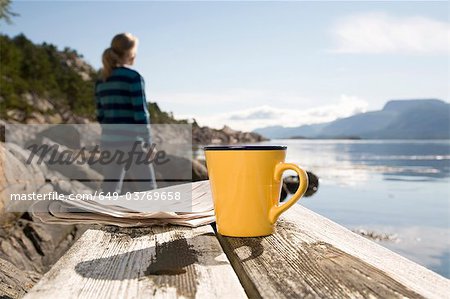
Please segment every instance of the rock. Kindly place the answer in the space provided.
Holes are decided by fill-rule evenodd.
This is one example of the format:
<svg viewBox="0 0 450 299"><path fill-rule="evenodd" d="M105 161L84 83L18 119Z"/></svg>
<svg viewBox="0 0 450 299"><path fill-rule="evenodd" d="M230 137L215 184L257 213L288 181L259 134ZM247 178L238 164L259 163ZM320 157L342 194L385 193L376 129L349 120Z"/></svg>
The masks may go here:
<svg viewBox="0 0 450 299"><path fill-rule="evenodd" d="M268 140L260 135L256 133L252 132L243 132L232 129L226 126L220 130L213 129L208 127L204 127L192 126L192 139L194 145L219 144L225 144L248 143L254 143L263 141Z"/></svg>
<svg viewBox="0 0 450 299"><path fill-rule="evenodd" d="M56 113L54 114L49 114L45 116L46 119L46 123L55 124L61 124L63 120L62 121L62 117L58 114Z"/></svg>
<svg viewBox="0 0 450 299"><path fill-rule="evenodd" d="M17 294L22 295L60 258L81 234L86 230L85 226L45 224L33 222L27 213L20 219L19 219L11 225L0 227L0 299L3 294ZM11 278L14 277L23 284L18 283Z"/></svg>
<svg viewBox="0 0 450 299"><path fill-rule="evenodd" d="M28 124L44 124L46 123L46 119L44 115L42 113L35 111L34 111L29 115L31 116L27 117L26 122Z"/></svg>
<svg viewBox="0 0 450 299"><path fill-rule="evenodd" d="M208 175L206 166L205 165L202 161L196 159L192 161L192 181L197 181L206 180L208 179Z"/></svg>
<svg viewBox="0 0 450 299"><path fill-rule="evenodd" d="M222 130L222 132L228 135L235 135L241 133L238 131L234 130L229 127L225 125Z"/></svg>
<svg viewBox="0 0 450 299"><path fill-rule="evenodd" d="M60 145L67 147L71 149L81 149L81 135L76 125L65 125L63 126L51 126L37 134L35 139L31 142L39 145L43 143L46 138Z"/></svg>
<svg viewBox="0 0 450 299"><path fill-rule="evenodd" d="M299 177L297 176L289 176L283 179L283 181L282 190L280 198L281 201L285 200L288 194L294 194L297 189L299 185ZM308 197L312 196L315 192L317 192L319 185L319 178L313 173L309 171L307 171L308 178L309 184L304 196Z"/></svg>
<svg viewBox="0 0 450 299"><path fill-rule="evenodd" d="M33 192L42 193L48 193L54 190L53 186L46 182L45 177L54 176L54 172L49 170L44 165L38 165L35 158L30 163L26 163L29 155L28 151L15 144L9 144L0 143L0 258L0 297L19 298L40 278L41 274L45 273L73 243L85 228L80 226L66 225L50 225L34 222L26 212L32 201L10 202L10 193L28 194ZM68 188L71 193L87 188L79 182L71 182ZM5 212L7 207L17 212ZM56 184L62 184L58 180Z"/></svg>
<svg viewBox="0 0 450 299"><path fill-rule="evenodd" d="M73 117L73 113L68 109L66 110L60 111L60 114L62 118L64 123L73 123L74 119Z"/></svg>
<svg viewBox="0 0 450 299"><path fill-rule="evenodd" d="M7 125L5 122L5 126L8 125L8 130L5 131L5 142L19 144L22 148L30 140L34 139L37 133L47 127L43 125L35 126L26 126L22 124L14 124L9 120Z"/></svg>
<svg viewBox="0 0 450 299"><path fill-rule="evenodd" d="M22 99L30 106L34 106L35 102L34 103L34 98L32 94L28 92L27 92L23 94L22 95Z"/></svg>
<svg viewBox="0 0 450 299"><path fill-rule="evenodd" d="M6 148L4 143L0 143L0 226L9 223L20 216L21 213L7 213L6 209L16 212L26 211L31 202L25 201L12 202L10 199L11 194L26 194L36 192L45 182L44 175L38 169L24 164Z"/></svg>
<svg viewBox="0 0 450 299"><path fill-rule="evenodd" d="M22 93L22 97L25 102L30 106L34 107L37 111L46 112L50 111L55 109L54 105L47 100L43 98L41 98L35 94L33 94L28 92L23 94Z"/></svg>
<svg viewBox="0 0 450 299"><path fill-rule="evenodd" d="M94 170L86 163L80 163L82 164L74 163L63 164L59 163L52 163L51 157L52 157L54 151L52 150L43 155L41 150L38 155L43 158L46 163L49 170L55 171L61 174L70 180L82 180L87 187L94 189L98 189L103 178L103 176L98 172ZM56 152L58 157L63 152L74 152L65 146L61 145L50 140L43 136L42 142L37 144L45 144L51 147L53 146L57 146Z"/></svg>
<svg viewBox="0 0 450 299"><path fill-rule="evenodd" d="M280 202L284 201L286 199L289 192L285 190L287 189L286 188L284 184L283 184L281 189L280 198Z"/></svg>
<svg viewBox="0 0 450 299"><path fill-rule="evenodd" d="M93 192L93 190L84 184L79 181L75 180L71 180L73 181L70 181L71 187L72 192L70 193L77 194L92 194ZM96 184L98 184L97 182Z"/></svg>
<svg viewBox="0 0 450 299"><path fill-rule="evenodd" d="M308 188L305 194L306 197L312 196L315 192L317 192L319 185L319 180L318 176L313 173L309 171L307 171L308 178L309 184Z"/></svg>
<svg viewBox="0 0 450 299"><path fill-rule="evenodd" d="M172 125L159 124L155 125L150 125L153 142L160 146L167 144L188 144L192 139L192 132L189 128L189 126L181 125Z"/></svg>
<svg viewBox="0 0 450 299"><path fill-rule="evenodd" d="M70 182L65 180L59 180L54 183L54 188L56 192L67 195L70 194L74 193Z"/></svg>
<svg viewBox="0 0 450 299"><path fill-rule="evenodd" d="M68 107L64 107L59 110L59 114L62 119L62 123L69 124L88 124L92 122L88 119L88 118L75 115L73 113Z"/></svg>
<svg viewBox="0 0 450 299"><path fill-rule="evenodd" d="M46 179L46 180L50 182L50 186L57 192L64 194L77 194L93 193L93 190L86 185L76 180L71 180L58 172L50 170ZM96 184L98 183L100 182L96 182Z"/></svg>
<svg viewBox="0 0 450 299"><path fill-rule="evenodd" d="M4 121L0 120L0 142L5 142L5 125L6 123Z"/></svg>
<svg viewBox="0 0 450 299"><path fill-rule="evenodd" d="M73 117L73 122L71 123L78 124L90 124L91 122L88 118L75 115Z"/></svg>
<svg viewBox="0 0 450 299"><path fill-rule="evenodd" d="M54 190L59 193L67 195L70 194L93 194L92 190L87 187L78 181L74 180L58 180L54 185Z"/></svg>
<svg viewBox="0 0 450 299"><path fill-rule="evenodd" d="M87 63L82 57L79 57L77 53L67 52L61 52L59 53L62 63L63 63L68 67L72 69L85 81L92 80L92 76L95 72L95 71L92 66Z"/></svg>
<svg viewBox="0 0 450 299"><path fill-rule="evenodd" d="M40 124L38 125L45 124L61 124L62 122L62 117L57 113L55 113L43 112L34 111L26 118L25 123L28 124Z"/></svg>
<svg viewBox="0 0 450 299"><path fill-rule="evenodd" d="M23 122L25 120L26 114L25 112L17 109L10 109L12 110L8 110L6 114L8 118L19 122Z"/></svg>
<svg viewBox="0 0 450 299"><path fill-rule="evenodd" d="M41 173L43 174L44 178L45 178L48 172L48 168L44 162L38 163L39 158L38 156L34 156L31 161L31 163L27 163L28 159L30 159L31 155L30 151L23 148L16 144L12 143L6 143L5 145L7 150L11 153L23 164L30 168L31 171L36 174L40 172Z"/></svg>
<svg viewBox="0 0 450 299"><path fill-rule="evenodd" d="M53 185L52 185L48 183L42 186L42 187L38 189L37 193L42 194L48 194L53 191L54 191L54 189Z"/></svg>
<svg viewBox="0 0 450 299"><path fill-rule="evenodd" d="M179 180L180 182L184 180L190 180L192 177L192 160L182 157L170 155L165 156L171 161L168 163L159 165L157 164L154 165L154 169L157 177L161 180L169 180L165 182L164 181L158 182L158 188L169 186L174 184L170 180Z"/></svg>
<svg viewBox="0 0 450 299"><path fill-rule="evenodd" d="M370 231L363 229L353 229L352 232L356 233L371 240L376 241L397 241L398 239L397 235L396 234L392 234L382 233L374 231Z"/></svg>

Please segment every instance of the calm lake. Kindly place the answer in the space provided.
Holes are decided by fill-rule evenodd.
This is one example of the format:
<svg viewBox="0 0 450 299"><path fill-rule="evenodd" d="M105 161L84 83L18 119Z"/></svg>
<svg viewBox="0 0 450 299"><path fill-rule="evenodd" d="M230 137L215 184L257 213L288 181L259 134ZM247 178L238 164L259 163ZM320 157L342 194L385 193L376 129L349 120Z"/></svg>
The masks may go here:
<svg viewBox="0 0 450 299"><path fill-rule="evenodd" d="M450 230L449 226L450 212L450 140L355 140L271 140L265 144L283 144L288 146L287 161L296 163L313 172L320 177L320 185L317 193L310 197L301 199L300 204L350 229L361 229L394 235L394 240L378 242L384 246L446 277L450 277Z"/></svg>

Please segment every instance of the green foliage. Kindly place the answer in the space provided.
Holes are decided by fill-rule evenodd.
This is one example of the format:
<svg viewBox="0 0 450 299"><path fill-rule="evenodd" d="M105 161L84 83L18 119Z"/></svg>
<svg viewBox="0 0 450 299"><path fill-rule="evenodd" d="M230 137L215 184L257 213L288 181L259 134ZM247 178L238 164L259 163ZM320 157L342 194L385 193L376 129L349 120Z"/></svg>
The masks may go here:
<svg viewBox="0 0 450 299"><path fill-rule="evenodd" d="M159 107L157 103L153 103L149 102L148 107L150 114L151 123L158 124L189 124L188 120L176 120L171 112L169 113L162 111Z"/></svg>
<svg viewBox="0 0 450 299"><path fill-rule="evenodd" d="M0 73L0 118L7 119L7 110L17 109L25 112L25 118L39 108L31 106L24 98L24 94L29 93L40 97L50 102L58 112L70 110L74 115L85 117L91 120L95 120L95 110L94 87L95 83L101 76L100 70L96 71L88 65L84 64L90 70L89 74L90 80L83 80L75 65L82 56L74 50L66 47L63 51L59 51L54 45L45 43L36 46L22 34L12 38L0 34L0 60L1 64ZM176 120L171 113L163 112L156 103L149 103L148 106L152 123L163 124L189 124L188 120Z"/></svg>
<svg viewBox="0 0 450 299"><path fill-rule="evenodd" d="M11 17L16 16L18 16L18 14L11 11L10 8L11 1L9 0L0 0L0 20L3 19L7 22L5 23L12 23Z"/></svg>
<svg viewBox="0 0 450 299"><path fill-rule="evenodd" d="M88 74L92 80L85 81L76 70L68 65L69 62L74 62L79 56L76 52L66 48L64 52L59 52L55 46L50 44L35 45L22 34L12 38L0 34L0 60L1 64L0 75L0 96L2 100L1 118L6 118L6 109L20 109L28 114L36 108L31 106L22 98L25 93L33 94L45 98L59 110L64 110L67 106L75 114L93 119L95 112L93 96L94 83L98 74L92 71Z"/></svg>

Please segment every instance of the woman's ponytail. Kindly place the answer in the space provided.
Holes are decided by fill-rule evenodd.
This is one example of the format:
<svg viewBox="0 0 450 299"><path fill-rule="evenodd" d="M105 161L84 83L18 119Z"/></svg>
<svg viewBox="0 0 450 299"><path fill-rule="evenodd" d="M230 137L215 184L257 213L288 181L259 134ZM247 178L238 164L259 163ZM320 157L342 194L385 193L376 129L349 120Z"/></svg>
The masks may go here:
<svg viewBox="0 0 450 299"><path fill-rule="evenodd" d="M104 81L110 76L114 67L116 67L119 62L120 59L118 55L114 52L112 48L108 48L103 52L102 59L103 66L102 73Z"/></svg>

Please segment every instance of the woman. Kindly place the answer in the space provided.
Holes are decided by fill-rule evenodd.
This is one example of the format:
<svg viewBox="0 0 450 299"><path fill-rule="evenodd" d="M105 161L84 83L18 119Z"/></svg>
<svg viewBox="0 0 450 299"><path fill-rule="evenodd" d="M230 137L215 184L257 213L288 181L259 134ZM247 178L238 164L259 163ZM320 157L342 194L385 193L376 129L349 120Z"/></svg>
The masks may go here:
<svg viewBox="0 0 450 299"><path fill-rule="evenodd" d="M111 155L118 153L125 153L125 157L130 157L129 153L133 153L133 163L129 164L115 160L102 166L104 178L102 189L105 194L114 192L121 193L125 176L130 179L130 186L134 185L131 191L144 191L156 188L154 171L151 164L136 161L137 152L145 156L149 152L145 149L151 145L150 122L145 93L143 78L138 72L128 67L134 64L138 41L136 37L129 33L117 34L112 40L111 46L105 50L102 57L103 67L102 72L103 80L97 82L95 87L97 120L102 126L102 134L101 139L102 151L109 151Z"/></svg>

